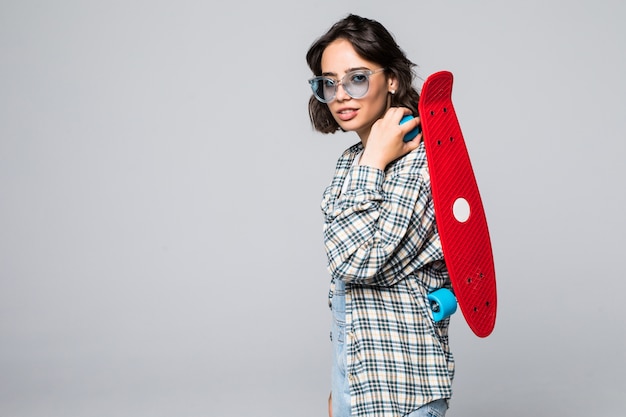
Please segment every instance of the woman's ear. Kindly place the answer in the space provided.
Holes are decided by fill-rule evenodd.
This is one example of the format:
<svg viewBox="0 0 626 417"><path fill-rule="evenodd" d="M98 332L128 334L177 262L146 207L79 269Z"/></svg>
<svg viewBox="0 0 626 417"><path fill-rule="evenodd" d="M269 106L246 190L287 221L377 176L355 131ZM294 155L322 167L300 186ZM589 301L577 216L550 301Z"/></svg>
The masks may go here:
<svg viewBox="0 0 626 417"><path fill-rule="evenodd" d="M390 75L388 78L388 90L390 94L395 94L395 93L398 88L398 83L397 79L394 75Z"/></svg>

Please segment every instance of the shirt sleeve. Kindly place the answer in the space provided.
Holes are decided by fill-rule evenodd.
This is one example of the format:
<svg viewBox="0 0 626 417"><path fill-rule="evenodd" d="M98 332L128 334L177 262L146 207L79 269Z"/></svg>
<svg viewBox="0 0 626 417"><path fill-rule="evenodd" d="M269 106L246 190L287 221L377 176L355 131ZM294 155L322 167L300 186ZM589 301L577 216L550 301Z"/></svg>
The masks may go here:
<svg viewBox="0 0 626 417"><path fill-rule="evenodd" d="M405 276L402 272L419 251L429 237L434 221L425 214L428 204L432 204L428 185L420 174L414 170L406 170L390 174L370 166L353 166L346 176L347 188L340 198L335 211L326 218L324 226L324 238L329 270L333 278L356 284L384 286L392 286Z"/></svg>

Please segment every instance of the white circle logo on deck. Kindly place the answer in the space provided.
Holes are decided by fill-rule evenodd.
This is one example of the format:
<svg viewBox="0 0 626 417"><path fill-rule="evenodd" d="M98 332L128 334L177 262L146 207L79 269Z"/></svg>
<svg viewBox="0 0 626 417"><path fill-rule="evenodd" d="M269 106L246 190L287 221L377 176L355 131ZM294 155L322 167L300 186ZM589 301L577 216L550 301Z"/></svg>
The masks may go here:
<svg viewBox="0 0 626 417"><path fill-rule="evenodd" d="M456 220L462 223L466 222L470 216L470 206L467 200L463 198L458 198L453 205L453 214Z"/></svg>

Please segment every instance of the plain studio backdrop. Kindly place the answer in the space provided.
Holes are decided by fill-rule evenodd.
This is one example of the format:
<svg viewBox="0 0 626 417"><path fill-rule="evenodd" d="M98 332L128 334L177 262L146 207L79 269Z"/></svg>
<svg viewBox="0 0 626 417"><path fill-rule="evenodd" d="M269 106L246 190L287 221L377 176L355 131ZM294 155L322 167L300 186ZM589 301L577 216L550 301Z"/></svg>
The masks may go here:
<svg viewBox="0 0 626 417"><path fill-rule="evenodd" d="M190 1L0 1L0 417L140 417L253 416L324 417L330 370L329 313L326 302L329 278L322 246L320 200L341 151L358 140L354 133L323 136L311 130L307 112L309 71L303 58L312 41L350 11L383 22L413 61L422 80L435 71L448 70L455 74L453 98L485 204L494 249L499 296L498 319L494 333L484 340L473 335L459 313L451 323L451 344L458 364L450 416L624 416L626 358L624 297L626 106L626 3L620 0L430 1L320 1L306 3L282 0L223 2Z"/></svg>

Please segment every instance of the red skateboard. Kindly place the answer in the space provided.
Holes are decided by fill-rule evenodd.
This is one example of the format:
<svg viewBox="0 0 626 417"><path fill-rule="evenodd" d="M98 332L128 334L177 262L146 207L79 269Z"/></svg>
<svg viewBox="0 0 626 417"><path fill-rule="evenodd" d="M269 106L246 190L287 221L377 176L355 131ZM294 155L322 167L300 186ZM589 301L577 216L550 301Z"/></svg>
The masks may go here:
<svg viewBox="0 0 626 417"><path fill-rule="evenodd" d="M445 259L452 285L454 296L447 290L439 290L429 296L434 307L433 311L436 320L452 314L456 308L455 295L467 324L478 337L485 337L491 334L495 324L497 301L495 273L490 237L482 203L468 153L451 99L453 76L450 72L442 71L429 76L423 85L419 105L419 112L427 156L436 220Z"/></svg>

